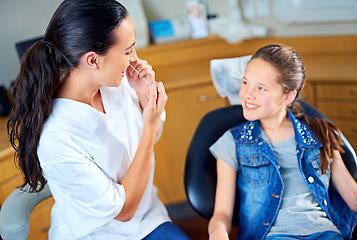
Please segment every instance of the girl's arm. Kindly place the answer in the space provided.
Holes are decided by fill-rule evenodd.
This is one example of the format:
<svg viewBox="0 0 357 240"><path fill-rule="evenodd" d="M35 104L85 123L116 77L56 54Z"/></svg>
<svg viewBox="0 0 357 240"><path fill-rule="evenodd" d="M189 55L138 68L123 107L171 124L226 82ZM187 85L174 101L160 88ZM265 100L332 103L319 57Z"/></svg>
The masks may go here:
<svg viewBox="0 0 357 240"><path fill-rule="evenodd" d="M331 178L334 185L341 196L347 204L351 209L352 211L357 212L357 184L356 182L351 175L345 165L343 161L339 151L335 150L333 152L333 160L331 164Z"/></svg>
<svg viewBox="0 0 357 240"><path fill-rule="evenodd" d="M234 208L235 195L236 187L236 182L237 174L236 170L227 164L219 158L217 158L217 186L216 191L214 213L209 223L208 229L209 235L209 240L218 240L229 239L229 233L231 229L231 225Z"/></svg>
<svg viewBox="0 0 357 240"><path fill-rule="evenodd" d="M144 122L142 135L139 144L137 151L131 164L120 184L124 186L126 198L124 206L120 213L114 218L120 221L129 221L134 215L146 188L150 172L152 160L153 149L160 116L165 106L167 100L167 96L164 89L163 85L160 81L159 83L154 83L150 88L149 99L143 111Z"/></svg>

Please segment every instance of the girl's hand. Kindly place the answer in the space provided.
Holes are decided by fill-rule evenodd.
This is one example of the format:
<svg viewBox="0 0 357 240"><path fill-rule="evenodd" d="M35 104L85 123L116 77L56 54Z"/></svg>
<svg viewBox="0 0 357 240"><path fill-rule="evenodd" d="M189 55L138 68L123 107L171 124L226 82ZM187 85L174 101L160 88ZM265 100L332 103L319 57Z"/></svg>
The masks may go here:
<svg viewBox="0 0 357 240"><path fill-rule="evenodd" d="M144 125L146 121L147 122L152 123L156 126L158 125L161 114L165 107L168 98L167 96L162 82L157 82L159 83L154 83L149 87L149 91L148 95L149 97L148 101L143 110L144 121Z"/></svg>
<svg viewBox="0 0 357 240"><path fill-rule="evenodd" d="M229 236L227 232L222 231L220 232L215 232L210 234L209 236L209 240L229 240Z"/></svg>

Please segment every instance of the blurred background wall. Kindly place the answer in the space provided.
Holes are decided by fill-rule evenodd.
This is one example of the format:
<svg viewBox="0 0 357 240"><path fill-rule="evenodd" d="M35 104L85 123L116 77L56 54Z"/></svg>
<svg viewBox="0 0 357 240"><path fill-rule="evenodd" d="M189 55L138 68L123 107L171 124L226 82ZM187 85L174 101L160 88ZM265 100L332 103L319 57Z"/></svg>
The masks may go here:
<svg viewBox="0 0 357 240"><path fill-rule="evenodd" d="M15 43L21 41L43 35L46 27L55 10L63 0L0 0L0 74L0 84L9 85L9 83L15 79L19 68L19 59L16 52ZM274 14L273 3L280 4L278 0L241 0L239 4L245 22L262 25L268 27L268 36L302 36L325 35L353 35L357 34L357 20L345 21L333 21L298 23L285 23L277 19ZM168 0L141 0L147 20L180 18L186 15L186 1ZM227 17L230 13L230 9L227 4L228 0L205 0L207 8L208 15L216 17ZM342 0L336 2L356 2L357 5L357 0L351 1ZM293 9L286 9L287 14ZM324 0L328 2L333 0ZM322 9L327 6L321 6ZM294 1L292 0L283 0L286 1ZM286 8L290 8L287 4ZM258 2L261 5L257 6Z"/></svg>

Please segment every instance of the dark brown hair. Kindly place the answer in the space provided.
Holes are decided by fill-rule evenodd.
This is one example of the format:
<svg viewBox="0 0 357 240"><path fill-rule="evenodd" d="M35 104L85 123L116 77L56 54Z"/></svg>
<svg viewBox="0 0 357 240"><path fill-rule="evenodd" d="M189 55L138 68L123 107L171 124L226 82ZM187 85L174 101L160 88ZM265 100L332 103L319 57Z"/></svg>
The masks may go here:
<svg viewBox="0 0 357 240"><path fill-rule="evenodd" d="M291 47L279 44L271 44L261 48L253 55L251 59L261 59L271 64L278 72L278 82L282 85L284 93L287 93L293 90L297 90L297 99L305 84L305 75L304 62L295 49ZM301 112L301 106L296 100L289 107L295 117L306 123L323 145L320 149L321 172L325 175L330 163L330 158L334 149L343 152L342 147L343 143L340 137L337 126L324 119L310 116Z"/></svg>
<svg viewBox="0 0 357 240"><path fill-rule="evenodd" d="M44 123L52 111L53 98L60 83L61 74L65 77L69 75L71 70L78 66L80 57L89 51L93 51L99 54L105 54L116 41L113 31L128 14L126 9L121 4L114 0L65 0L58 8L54 14L47 28L43 39L34 44L23 56L21 62L21 67L13 88L14 103L11 115L7 125L11 143L15 151L15 162L21 169L24 175L25 181L22 187L29 183L31 192L38 192L42 190L46 182L43 176L37 152L40 137Z"/></svg>

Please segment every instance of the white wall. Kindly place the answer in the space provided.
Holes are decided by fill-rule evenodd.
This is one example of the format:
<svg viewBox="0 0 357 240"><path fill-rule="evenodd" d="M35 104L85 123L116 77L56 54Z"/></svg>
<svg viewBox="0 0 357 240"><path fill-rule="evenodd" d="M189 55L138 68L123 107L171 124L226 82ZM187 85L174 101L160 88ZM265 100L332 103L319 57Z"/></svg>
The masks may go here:
<svg viewBox="0 0 357 240"><path fill-rule="evenodd" d="M0 0L0 80L0 84L5 84L6 86L15 79L19 69L19 59L15 47L15 43L19 41L25 40L43 35L48 23L56 9L63 0Z"/></svg>
<svg viewBox="0 0 357 240"><path fill-rule="evenodd" d="M0 0L0 73L0 84L4 84L8 86L10 82L15 79L19 69L19 60L14 46L16 42L43 35L49 21L55 10L63 0ZM308 24L287 25L280 22L270 15L266 17L258 17L253 19L249 19L249 22L263 24L268 27L268 36L283 36L306 35L357 34L357 21L352 22L334 23ZM182 16L186 14L185 0L142 0L145 9L146 15L149 20L160 18L172 18ZM229 10L225 0L206 0L208 12L220 16L228 16Z"/></svg>
<svg viewBox="0 0 357 240"><path fill-rule="evenodd" d="M259 0L261 1L270 3L269 16L259 16L249 19L245 19L245 22L264 25L268 27L268 36L295 36L318 35L334 35L353 34L357 34L357 21L343 22L306 23L302 24L286 24L279 21L274 17L271 5L274 0ZM186 9L185 7L186 1L182 0L177 1L173 0L142 0L146 13L147 17L149 20L161 18L178 17L185 13ZM218 16L229 16L229 9L225 0L203 0L206 2L207 8L209 14L215 14ZM237 0L240 4L242 12L243 10L242 2L247 0ZM250 2L259 1L257 0L250 0Z"/></svg>

